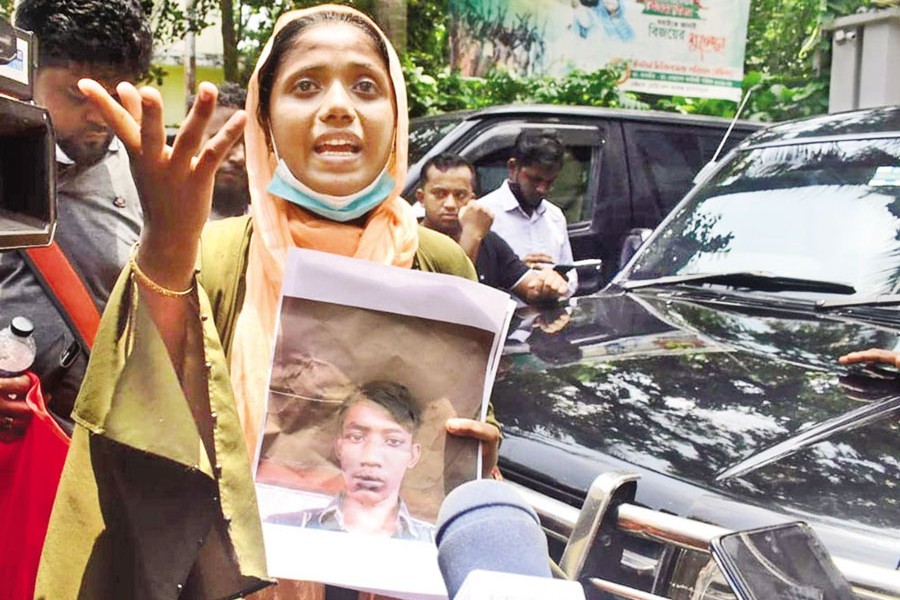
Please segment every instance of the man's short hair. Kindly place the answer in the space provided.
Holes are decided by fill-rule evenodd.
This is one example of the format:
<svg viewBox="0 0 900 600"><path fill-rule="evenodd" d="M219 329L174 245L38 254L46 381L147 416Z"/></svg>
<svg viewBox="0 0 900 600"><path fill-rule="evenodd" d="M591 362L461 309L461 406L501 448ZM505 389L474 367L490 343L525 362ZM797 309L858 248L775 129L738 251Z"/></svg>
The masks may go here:
<svg viewBox="0 0 900 600"><path fill-rule="evenodd" d="M464 167L468 168L472 174L473 192L477 187L477 173L474 167L469 161L458 154L446 152L436 155L425 162L421 170L422 184L424 185L428 178L427 174L432 166L443 173L452 168Z"/></svg>
<svg viewBox="0 0 900 600"><path fill-rule="evenodd" d="M238 84L233 82L225 82L217 86L218 92L217 107L244 109L246 104L247 93L245 88ZM187 105L188 111L192 107L196 98L196 94L192 94L187 99Z"/></svg>
<svg viewBox="0 0 900 600"><path fill-rule="evenodd" d="M559 168L564 162L565 146L557 133L552 130L541 131L530 129L525 129L519 133L516 139L512 156L516 161L519 167Z"/></svg>
<svg viewBox="0 0 900 600"><path fill-rule="evenodd" d="M144 76L149 69L152 53L152 35L149 22L140 0L23 0L16 10L16 24L19 28L31 31L38 37L39 66L65 66L72 62L108 66L116 70L121 70L137 79Z"/></svg>
<svg viewBox="0 0 900 600"><path fill-rule="evenodd" d="M392 381L376 380L355 387L344 401L339 412L339 422L341 430L347 414L351 407L364 401L368 401L378 405L385 409L398 424L414 435L417 431L421 421L420 411L410 392L405 386Z"/></svg>

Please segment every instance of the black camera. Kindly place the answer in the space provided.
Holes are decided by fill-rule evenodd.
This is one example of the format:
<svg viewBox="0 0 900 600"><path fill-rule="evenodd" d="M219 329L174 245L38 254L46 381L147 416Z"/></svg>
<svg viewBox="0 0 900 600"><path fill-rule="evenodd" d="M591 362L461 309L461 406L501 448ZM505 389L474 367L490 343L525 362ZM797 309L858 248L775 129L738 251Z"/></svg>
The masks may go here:
<svg viewBox="0 0 900 600"><path fill-rule="evenodd" d="M55 139L49 114L46 110L31 103L37 59L37 39L30 33L17 29L4 19L0 19L0 251L13 248L48 245L52 240L56 222L56 182Z"/></svg>

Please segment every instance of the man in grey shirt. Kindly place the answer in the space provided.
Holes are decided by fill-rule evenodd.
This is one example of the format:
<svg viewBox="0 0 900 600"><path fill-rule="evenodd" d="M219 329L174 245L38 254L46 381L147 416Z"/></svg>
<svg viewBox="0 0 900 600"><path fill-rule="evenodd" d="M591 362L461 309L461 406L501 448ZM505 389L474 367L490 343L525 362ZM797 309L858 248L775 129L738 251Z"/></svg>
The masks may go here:
<svg viewBox="0 0 900 600"><path fill-rule="evenodd" d="M138 240L142 222L142 212L126 152L93 105L81 94L76 82L85 76L96 80L112 92L120 81L136 81L146 73L150 64L152 41L148 20L138 0L23 0L16 10L16 26L34 32L38 38L39 65L34 88L35 101L49 111L57 141L57 186L58 220L55 238L101 312L133 245ZM0 252L0 329L18 314L34 321L38 355L32 370L39 376L53 412L66 418L70 413L84 374L88 354L21 252ZM25 377L0 378L0 442L15 440L25 432L30 414L21 401L28 383Z"/></svg>

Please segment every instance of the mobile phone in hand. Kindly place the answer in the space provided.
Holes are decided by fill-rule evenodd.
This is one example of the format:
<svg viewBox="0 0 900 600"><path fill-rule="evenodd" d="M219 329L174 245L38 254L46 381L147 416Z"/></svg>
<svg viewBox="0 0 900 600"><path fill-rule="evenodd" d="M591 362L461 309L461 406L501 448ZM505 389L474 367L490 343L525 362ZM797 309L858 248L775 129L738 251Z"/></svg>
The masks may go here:
<svg viewBox="0 0 900 600"><path fill-rule="evenodd" d="M602 259L586 259L565 263L555 264L552 268L560 274L564 274L573 269L592 268L595 270L599 270L602 265Z"/></svg>

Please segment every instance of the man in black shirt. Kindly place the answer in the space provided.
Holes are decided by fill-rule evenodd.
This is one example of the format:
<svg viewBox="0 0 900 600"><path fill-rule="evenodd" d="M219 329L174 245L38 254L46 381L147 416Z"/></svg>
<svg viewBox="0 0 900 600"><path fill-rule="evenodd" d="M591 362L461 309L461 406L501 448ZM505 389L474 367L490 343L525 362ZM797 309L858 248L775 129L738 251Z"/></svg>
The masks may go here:
<svg viewBox="0 0 900 600"><path fill-rule="evenodd" d="M475 201L475 170L463 157L452 154L441 154L428 161L423 168L424 180L415 194L425 210L424 226L445 234L457 241L474 263L480 280L484 284L508 291L528 303L554 301L564 297L567 291L567 281L551 268L529 269L499 235L489 231L494 218L489 210Z"/></svg>

